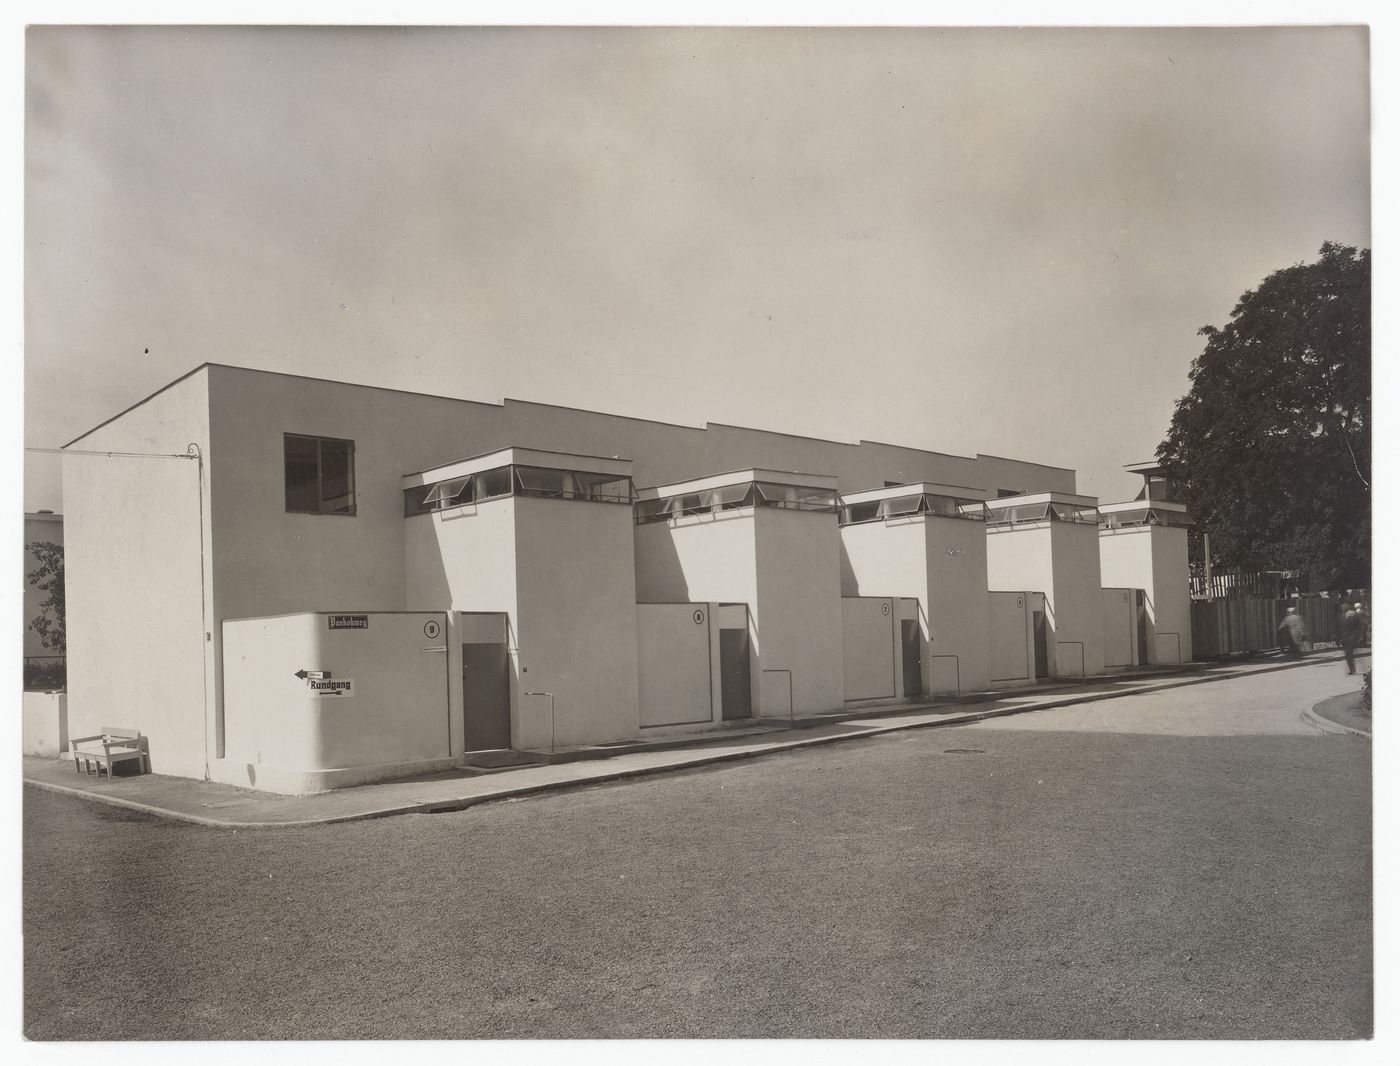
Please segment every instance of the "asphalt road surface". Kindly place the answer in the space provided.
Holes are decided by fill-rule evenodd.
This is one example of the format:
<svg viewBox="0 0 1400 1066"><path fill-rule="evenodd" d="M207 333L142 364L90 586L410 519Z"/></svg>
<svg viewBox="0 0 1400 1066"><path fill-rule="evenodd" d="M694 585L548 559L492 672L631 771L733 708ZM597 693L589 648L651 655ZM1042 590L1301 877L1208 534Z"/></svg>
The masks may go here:
<svg viewBox="0 0 1400 1066"><path fill-rule="evenodd" d="M169 822L26 788L24 822L25 1034L32 1039L509 1038L607 1037L1358 1038L1371 1032L1370 741L1320 732L1300 718L1305 707L1355 686L1336 663L950 728L923 729L710 768L474 808L307 829L231 832Z"/></svg>

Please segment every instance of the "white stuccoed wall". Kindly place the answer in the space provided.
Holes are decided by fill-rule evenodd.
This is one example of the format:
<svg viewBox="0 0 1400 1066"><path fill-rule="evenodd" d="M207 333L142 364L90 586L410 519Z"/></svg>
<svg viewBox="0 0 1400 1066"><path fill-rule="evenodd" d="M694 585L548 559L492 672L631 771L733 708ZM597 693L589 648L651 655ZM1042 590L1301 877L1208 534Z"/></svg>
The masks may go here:
<svg viewBox="0 0 1400 1066"><path fill-rule="evenodd" d="M959 691L966 693L987 689L991 679L991 629L988 595L987 529L983 523L960 519L932 516L924 518L929 586L925 604L929 644L927 673L931 692L941 694ZM947 656L955 656L956 673L949 676Z"/></svg>
<svg viewBox="0 0 1400 1066"><path fill-rule="evenodd" d="M844 703L842 648L839 541L835 515L759 507L693 516L636 526L636 566L638 595L641 602L715 601L745 604L749 607L757 715L783 717L840 707Z"/></svg>
<svg viewBox="0 0 1400 1066"><path fill-rule="evenodd" d="M1187 529L1179 527L1146 525L1099 530L1099 548L1103 581L1108 584L1142 588L1147 596L1148 648L1153 662L1170 663L1178 661L1178 641L1180 662L1191 661L1192 655Z"/></svg>
<svg viewBox="0 0 1400 1066"><path fill-rule="evenodd" d="M998 684L1020 682L1025 684L1034 680L1035 661L1033 613L1043 601L1041 594L1034 592L993 591L988 593L990 634L990 663L991 683Z"/></svg>
<svg viewBox="0 0 1400 1066"><path fill-rule="evenodd" d="M1050 631L1048 653L1052 676L1072 677L1081 675L1081 645L1083 674L1094 675L1104 671L1102 617L1100 598L1101 577L1096 526L1090 524L1044 521L1008 527L987 526L988 582L992 591L1039 591L1045 593L1047 621Z"/></svg>
<svg viewBox="0 0 1400 1066"><path fill-rule="evenodd" d="M841 707L844 702L842 651L839 532L836 515L760 507L755 517L758 601L751 609L758 638L759 669L769 672L763 675L764 716L774 709L781 716L787 709L787 694L779 692L787 677L774 671L790 670L792 710L799 715Z"/></svg>
<svg viewBox="0 0 1400 1066"><path fill-rule="evenodd" d="M922 672L927 689L935 695L984 690L991 680L991 633L987 592L987 537L983 523L939 516L922 515L841 527L843 595L886 595L918 598L925 649Z"/></svg>
<svg viewBox="0 0 1400 1066"><path fill-rule="evenodd" d="M424 654L426 623L446 624L441 612L368 613L366 629L330 629L326 614L302 614L262 619L227 620L224 624L227 692L225 704L226 758L214 764L216 780L248 787L295 794L361 783L449 765L452 761L446 661L442 654ZM316 696L297 671L323 671L336 680L354 680L352 696Z"/></svg>
<svg viewBox="0 0 1400 1066"><path fill-rule="evenodd" d="M891 699L898 695L899 685L897 649L898 633L898 619L894 600L882 597L854 598L845 596L842 600L844 696L847 701L882 699Z"/></svg>
<svg viewBox="0 0 1400 1066"><path fill-rule="evenodd" d="M63 458L69 731L72 736L96 735L105 726L138 729L148 737L153 772L204 779L214 742L212 712L213 639L207 640L205 594L209 585L212 547L207 494L203 500L205 522L201 518L200 463L184 458L132 458L69 454ZM200 371L74 444L75 450L182 453L193 442L207 452L209 429L206 376Z"/></svg>
<svg viewBox="0 0 1400 1066"><path fill-rule="evenodd" d="M518 601L517 633L521 692L553 692L558 745L573 745L634 738L639 730L637 626L632 509L625 505L522 497L514 499ZM521 704L519 747L537 747L549 744L548 698L530 697Z"/></svg>
<svg viewBox="0 0 1400 1066"><path fill-rule="evenodd" d="M640 723L644 729L683 724L701 724L720 720L721 713L715 676L719 667L718 631L711 607L708 603L637 604Z"/></svg>
<svg viewBox="0 0 1400 1066"><path fill-rule="evenodd" d="M1051 649L1052 668L1059 677L1080 676L1081 661L1084 675L1091 676L1104 673L1103 622L1101 599L1102 583L1096 524L1051 522L1054 564L1053 602L1047 604L1047 614L1053 618L1055 647Z"/></svg>

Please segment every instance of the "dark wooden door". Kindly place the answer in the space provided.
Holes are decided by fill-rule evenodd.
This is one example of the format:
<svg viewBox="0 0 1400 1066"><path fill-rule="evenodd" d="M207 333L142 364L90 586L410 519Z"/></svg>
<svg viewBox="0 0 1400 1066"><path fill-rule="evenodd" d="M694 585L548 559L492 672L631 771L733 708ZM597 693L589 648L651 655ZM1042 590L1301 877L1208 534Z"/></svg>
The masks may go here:
<svg viewBox="0 0 1400 1066"><path fill-rule="evenodd" d="M922 693L923 689L921 671L920 636L918 620L904 618L901 622L902 661L903 671L903 695L914 695Z"/></svg>
<svg viewBox="0 0 1400 1066"><path fill-rule="evenodd" d="M463 706L465 726L465 751L475 751L511 748L509 659L506 644L463 644Z"/></svg>
<svg viewBox="0 0 1400 1066"><path fill-rule="evenodd" d="M1149 660L1148 639L1148 619L1145 601L1145 590L1135 590L1136 596L1137 630L1137 661L1139 665L1147 664Z"/></svg>
<svg viewBox="0 0 1400 1066"><path fill-rule="evenodd" d="M1033 614L1034 642L1035 652L1035 678L1049 677L1046 616L1044 610L1035 610Z"/></svg>
<svg viewBox="0 0 1400 1066"><path fill-rule="evenodd" d="M749 635L747 629L720 629L721 715L723 720L733 720L752 717Z"/></svg>

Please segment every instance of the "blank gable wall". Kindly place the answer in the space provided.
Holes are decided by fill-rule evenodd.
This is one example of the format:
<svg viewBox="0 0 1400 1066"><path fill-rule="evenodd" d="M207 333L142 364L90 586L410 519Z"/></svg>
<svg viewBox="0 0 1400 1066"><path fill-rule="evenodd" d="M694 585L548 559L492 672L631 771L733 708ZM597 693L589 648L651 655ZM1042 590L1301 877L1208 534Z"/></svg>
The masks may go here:
<svg viewBox="0 0 1400 1066"><path fill-rule="evenodd" d="M138 728L149 737L153 771L199 778L205 774L206 711L205 630L202 606L199 463L189 459L112 457L70 454L64 457L64 491L70 736L96 735L104 726ZM73 449L181 453L193 442L208 452L208 398L206 374L199 371L74 443Z"/></svg>

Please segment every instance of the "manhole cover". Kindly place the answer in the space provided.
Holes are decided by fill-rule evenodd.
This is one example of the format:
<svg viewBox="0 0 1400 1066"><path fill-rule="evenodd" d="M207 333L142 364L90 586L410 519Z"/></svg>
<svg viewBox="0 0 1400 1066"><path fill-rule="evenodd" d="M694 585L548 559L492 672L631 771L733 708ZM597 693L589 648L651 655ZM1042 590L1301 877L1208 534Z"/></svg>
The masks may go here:
<svg viewBox="0 0 1400 1066"><path fill-rule="evenodd" d="M952 749L945 749L944 754L981 754L985 753L985 749L956 748Z"/></svg>

